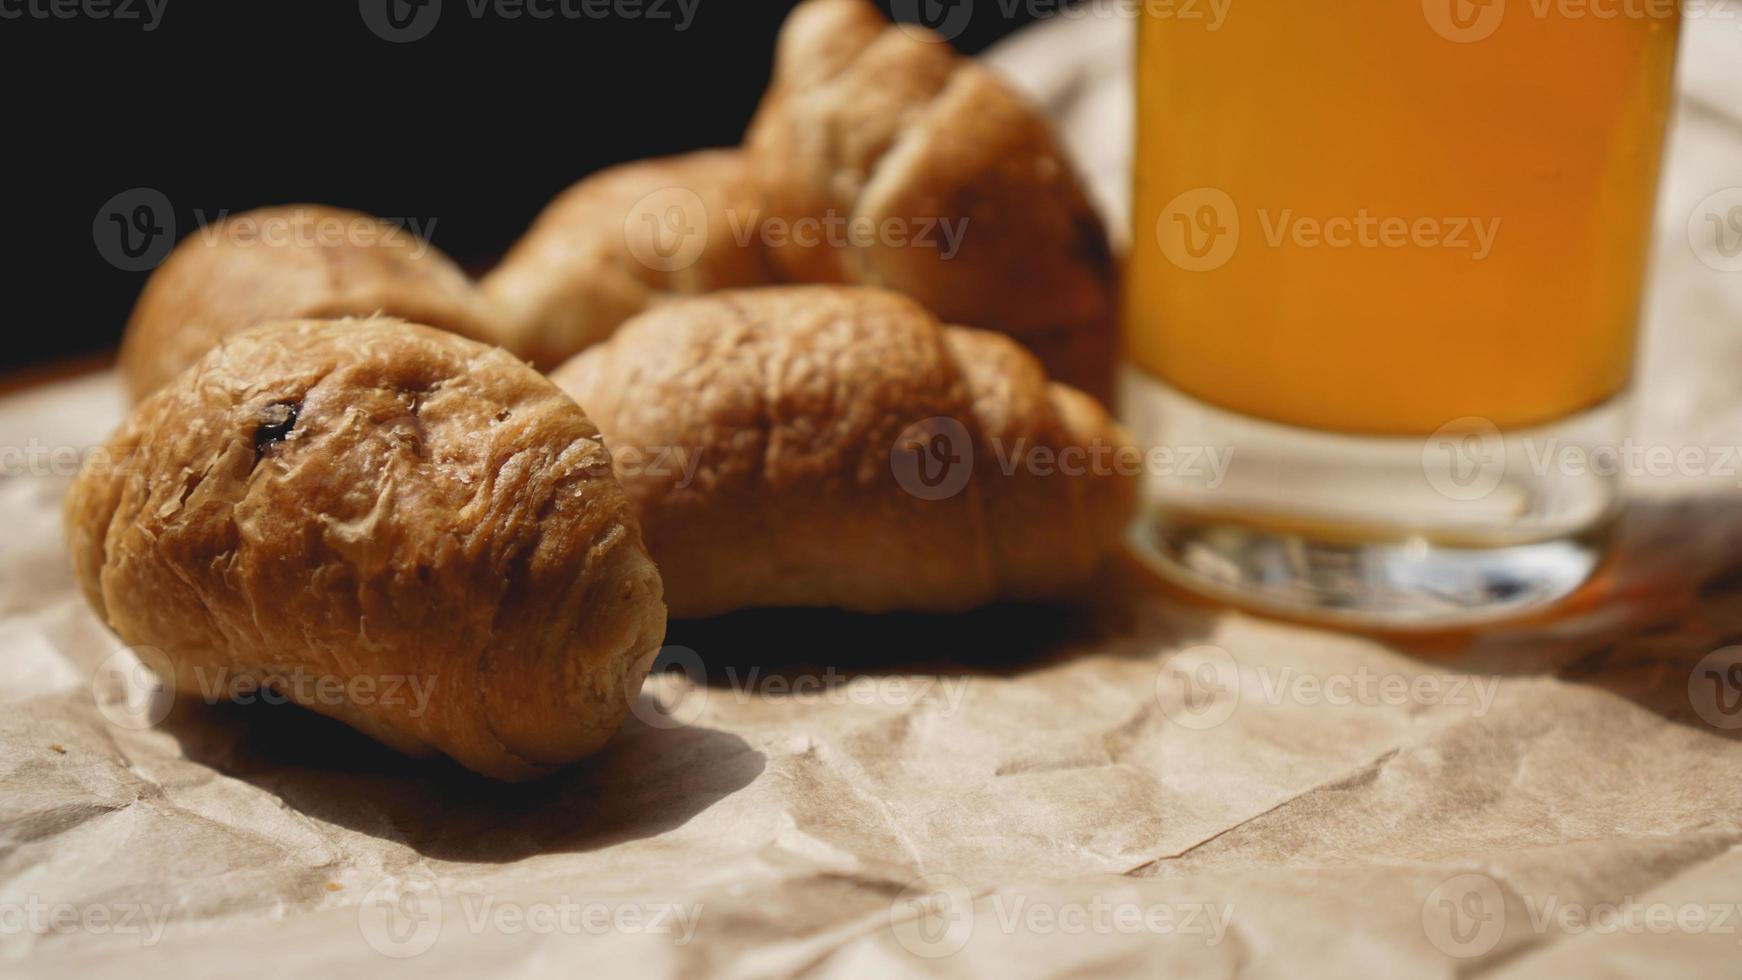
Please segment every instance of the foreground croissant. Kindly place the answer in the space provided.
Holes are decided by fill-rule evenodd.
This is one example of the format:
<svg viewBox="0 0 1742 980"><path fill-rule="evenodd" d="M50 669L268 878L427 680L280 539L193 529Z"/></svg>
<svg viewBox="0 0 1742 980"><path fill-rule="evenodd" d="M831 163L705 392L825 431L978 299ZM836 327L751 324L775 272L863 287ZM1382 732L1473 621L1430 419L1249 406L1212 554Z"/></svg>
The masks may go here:
<svg viewBox="0 0 1742 980"><path fill-rule="evenodd" d="M390 319L275 323L231 338L142 404L75 481L65 505L77 578L94 608L127 643L160 649L175 669L165 681L186 696L214 698L261 683L411 754L440 750L477 773L513 780L535 777L596 750L618 728L664 635L661 583L593 425L570 399L512 356L442 331Z"/></svg>
<svg viewBox="0 0 1742 980"><path fill-rule="evenodd" d="M673 616L696 617L756 606L832 606L864 612L964 609L995 600L1052 597L1085 581L1116 543L1134 508L1138 474L1130 438L1088 395L1049 381L1032 355L1002 335L942 325L915 302L885 290L815 286L732 291L666 304L625 324L611 340L578 356L551 376L599 425L662 573Z"/></svg>

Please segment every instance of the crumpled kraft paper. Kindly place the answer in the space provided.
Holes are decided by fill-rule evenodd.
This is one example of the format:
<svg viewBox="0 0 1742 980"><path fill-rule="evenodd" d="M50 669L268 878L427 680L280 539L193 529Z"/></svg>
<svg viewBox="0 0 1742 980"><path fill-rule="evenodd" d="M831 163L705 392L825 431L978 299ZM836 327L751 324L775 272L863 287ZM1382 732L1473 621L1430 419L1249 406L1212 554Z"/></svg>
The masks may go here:
<svg viewBox="0 0 1742 980"><path fill-rule="evenodd" d="M1234 614L1170 589L1126 558L1070 608L997 608L966 616L863 618L824 613L762 613L672 627L672 669L652 680L627 728L603 755L534 786L495 786L443 764L409 762L330 721L290 706L179 704L139 697L133 662L74 594L57 512L76 451L99 442L124 411L116 378L105 373L0 401L0 443L10 454L0 496L0 973L45 976L660 976L1397 975L1742 976L1742 657L1742 460L1722 458L1742 442L1742 272L1700 220L1742 185L1742 31L1717 16L1690 20L1680 108L1664 195L1636 438L1642 446L1694 447L1698 472L1642 475L1615 560L1598 583L1558 615L1493 630L1428 637L1357 637ZM1033 28L992 57L1055 112L1112 212L1123 210L1128 22L1089 16Z"/></svg>

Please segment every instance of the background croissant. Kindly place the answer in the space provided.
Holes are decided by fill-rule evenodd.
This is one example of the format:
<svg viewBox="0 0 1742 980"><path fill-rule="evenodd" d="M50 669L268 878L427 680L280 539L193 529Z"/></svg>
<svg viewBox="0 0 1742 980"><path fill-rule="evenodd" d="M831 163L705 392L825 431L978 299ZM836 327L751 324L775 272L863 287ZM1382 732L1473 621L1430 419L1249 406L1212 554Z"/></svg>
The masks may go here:
<svg viewBox="0 0 1742 980"><path fill-rule="evenodd" d="M1105 398L1110 392L1113 354L1113 267L1104 230L1041 113L969 58L889 24L867 0L806 0L783 28L774 80L743 149L707 151L620 166L588 177L555 199L497 267L475 286L438 250L405 231L323 243L306 234L275 244L232 235L237 223L378 222L352 212L309 206L251 212L189 237L152 277L128 325L121 368L136 398L163 384L224 336L270 319L388 313L500 345L545 370L611 335L624 320L666 299L727 288L786 283L865 284L903 291L946 319L1010 333L1042 358L1054 375ZM871 229L870 239L839 237L845 228ZM820 239L803 233L807 226L838 229Z"/></svg>
<svg viewBox="0 0 1742 980"><path fill-rule="evenodd" d="M791 14L779 38L774 79L746 139L771 218L790 223L809 215L848 215L879 226L892 221L910 228L936 218L963 223L958 250L919 248L880 239L865 247L805 248L790 245L772 250L772 259L786 281L875 285L910 295L947 322L966 323L1011 334L1041 357L1053 376L1106 398L1111 385L1115 304L1114 265L1104 228L1050 125L1036 108L980 64L912 25L893 26L867 0L808 0Z"/></svg>
<svg viewBox="0 0 1742 980"><path fill-rule="evenodd" d="M222 338L268 321L388 314L495 345L502 344L501 317L456 264L427 241L395 225L358 212L318 205L292 205L259 209L226 218L182 241L149 279L129 319L120 352L120 372L136 402L197 361Z"/></svg>

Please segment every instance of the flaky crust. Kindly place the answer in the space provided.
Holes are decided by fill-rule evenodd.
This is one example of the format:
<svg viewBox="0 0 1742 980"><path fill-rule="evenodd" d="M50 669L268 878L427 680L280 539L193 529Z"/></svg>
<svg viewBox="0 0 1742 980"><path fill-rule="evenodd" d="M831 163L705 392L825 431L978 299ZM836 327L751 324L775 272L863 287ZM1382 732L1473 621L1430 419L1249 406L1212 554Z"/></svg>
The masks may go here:
<svg viewBox="0 0 1742 980"><path fill-rule="evenodd" d="M867 612L965 609L999 598L1049 598L1085 580L1117 540L1135 505L1136 473L1113 465L1112 454L1131 441L1094 400L1071 388L1048 382L1035 358L1000 334L944 326L912 300L878 289L813 286L731 291L666 304L625 324L611 340L576 357L551 376L599 424L662 574L674 616L699 617L752 606L832 606ZM972 459L971 477L954 490L905 482L891 453L912 452L911 441L943 432L946 449ZM1103 463L1073 477L1028 466L1038 446L1055 455L1068 446L1098 450Z"/></svg>
<svg viewBox="0 0 1742 980"><path fill-rule="evenodd" d="M226 218L185 238L148 280L127 324L120 355L121 373L135 401L164 385L223 338L271 320L386 314L435 326L493 345L503 342L496 315L462 270L432 245L402 228L358 212L318 205L290 205L258 209Z"/></svg>
<svg viewBox="0 0 1742 980"><path fill-rule="evenodd" d="M834 249L787 245L770 251L784 278L794 282L855 283L892 289L913 297L947 322L967 322L1013 335L1039 352L1053 374L1103 395L1110 388L1115 310L1114 268L1105 230L1043 115L986 69L910 25L891 26L867 0L807 0L790 16L779 40L774 80L745 140L771 217L787 221L826 213L918 228L934 218L967 221L955 253L884 239Z"/></svg>
<svg viewBox="0 0 1742 980"><path fill-rule="evenodd" d="M205 698L250 678L411 754L439 750L479 773L508 780L532 778L597 749L620 724L664 633L662 588L596 430L576 405L539 375L507 354L438 330L387 319L275 323L230 338L141 405L74 483L65 507L77 578L95 609L127 643L160 649L174 666L174 687Z"/></svg>
<svg viewBox="0 0 1742 980"><path fill-rule="evenodd" d="M711 150L609 168L576 184L552 201L498 267L482 279L483 290L504 314L509 334L506 345L546 370L609 336L625 320L673 294L692 294L771 282L773 275L754 229L762 210L746 156L735 150Z"/></svg>

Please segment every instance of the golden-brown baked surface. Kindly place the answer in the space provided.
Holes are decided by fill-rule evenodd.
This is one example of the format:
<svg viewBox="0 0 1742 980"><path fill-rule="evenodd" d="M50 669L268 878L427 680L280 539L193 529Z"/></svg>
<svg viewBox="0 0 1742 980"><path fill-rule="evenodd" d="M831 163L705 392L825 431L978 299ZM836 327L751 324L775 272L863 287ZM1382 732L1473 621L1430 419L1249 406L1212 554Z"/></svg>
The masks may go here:
<svg viewBox="0 0 1742 980"><path fill-rule="evenodd" d="M497 315L462 270L430 243L396 225L354 211L307 204L265 208L227 217L186 237L149 279L127 323L120 355L121 373L135 401L157 389L199 358L221 338L268 321L386 314L438 327L490 344L503 343Z"/></svg>
<svg viewBox="0 0 1742 980"><path fill-rule="evenodd" d="M668 296L769 283L773 275L753 226L762 211L745 155L736 150L711 150L613 167L582 180L551 201L498 267L481 280L482 288L504 317L507 347L546 370L609 336L622 322Z"/></svg>
<svg viewBox="0 0 1742 980"><path fill-rule="evenodd" d="M746 139L770 218L791 223L805 216L832 215L916 232L941 219L959 224L959 244L953 249L917 247L900 237L882 235L844 247L779 246L770 252L784 279L795 282L852 283L892 289L916 299L946 322L969 323L1010 334L1039 351L1053 375L1105 397L1111 387L1116 273L1105 230L1047 121L1037 109L984 67L912 25L892 26L868 0L806 0L790 16L780 35L774 79Z"/></svg>
<svg viewBox="0 0 1742 980"><path fill-rule="evenodd" d="M74 483L65 507L77 578L95 609L127 643L159 648L174 666L174 687L197 697L252 679L409 753L440 750L476 772L504 779L529 779L595 750L617 729L664 634L662 587L596 429L577 406L541 376L506 353L432 328L386 319L274 323L231 337L142 404Z"/></svg>
<svg viewBox="0 0 1742 980"><path fill-rule="evenodd" d="M943 326L910 298L867 288L812 286L731 291L667 303L625 324L611 339L564 364L551 378L580 402L601 428L666 584L672 615L694 618L751 606L833 606L865 612L963 609L1000 598L1049 598L1086 579L1116 542L1134 507L1137 482L1129 437L1091 397L1048 380L1033 357L1003 335ZM1082 454L1074 476L1046 462Z"/></svg>

